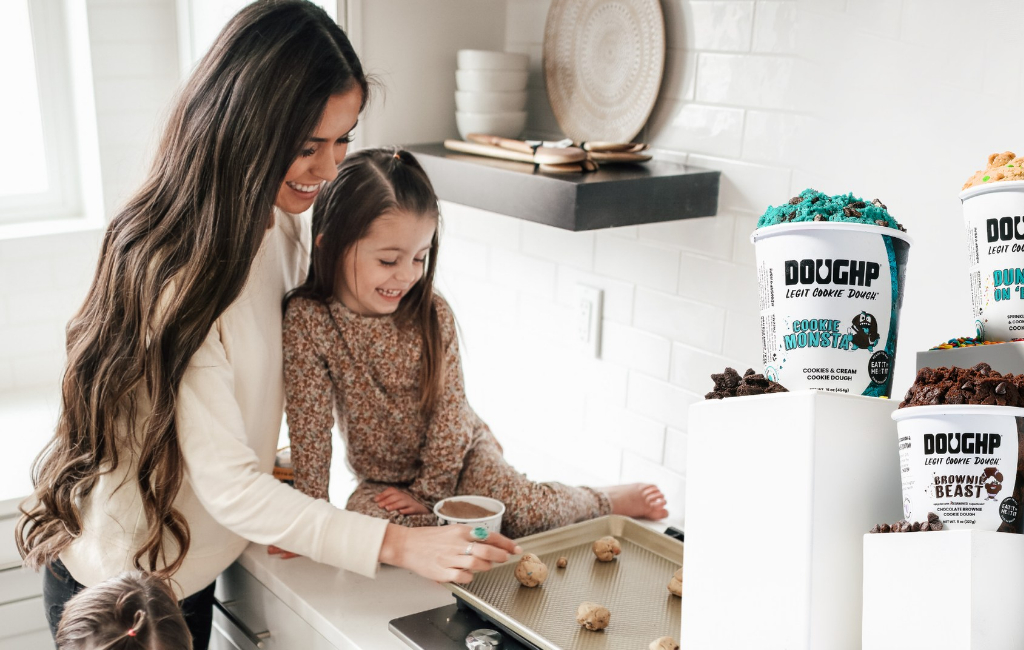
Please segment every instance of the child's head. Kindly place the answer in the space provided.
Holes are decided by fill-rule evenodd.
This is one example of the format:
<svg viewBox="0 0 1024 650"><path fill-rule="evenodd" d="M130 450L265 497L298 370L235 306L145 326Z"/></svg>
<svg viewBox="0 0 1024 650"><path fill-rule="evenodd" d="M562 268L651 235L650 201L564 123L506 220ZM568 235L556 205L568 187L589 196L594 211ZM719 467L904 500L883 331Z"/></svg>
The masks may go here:
<svg viewBox="0 0 1024 650"><path fill-rule="evenodd" d="M176 600L168 587L157 579L137 571L126 572L83 591L67 602L55 639L58 650L192 650L192 639Z"/></svg>
<svg viewBox="0 0 1024 650"><path fill-rule="evenodd" d="M428 178L416 159L407 151L390 149L367 149L349 156L339 168L338 178L323 189L314 207L313 218L313 249L309 275L305 285L309 290L308 296L324 300L332 295L356 313L369 316L395 314L402 320L414 319L421 309L432 302L432 284L437 261L439 214L436 195Z"/></svg>

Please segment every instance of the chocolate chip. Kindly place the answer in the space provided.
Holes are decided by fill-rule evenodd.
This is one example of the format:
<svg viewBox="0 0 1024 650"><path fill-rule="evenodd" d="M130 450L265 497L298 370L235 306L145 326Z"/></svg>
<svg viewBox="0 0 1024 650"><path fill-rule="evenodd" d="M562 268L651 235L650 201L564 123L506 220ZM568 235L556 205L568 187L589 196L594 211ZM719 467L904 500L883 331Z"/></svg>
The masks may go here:
<svg viewBox="0 0 1024 650"><path fill-rule="evenodd" d="M889 226L887 222L883 220L877 220L876 219L875 224L879 226L885 227Z"/></svg>
<svg viewBox="0 0 1024 650"><path fill-rule="evenodd" d="M1000 382L994 389L995 393L1001 395L1005 395L1007 391L1007 386L1006 382Z"/></svg>
<svg viewBox="0 0 1024 650"><path fill-rule="evenodd" d="M873 205L882 209L887 209L887 206L880 201L880 200L876 198L872 200L872 205Z"/></svg>
<svg viewBox="0 0 1024 650"><path fill-rule="evenodd" d="M854 208L861 209L866 207L866 204L862 201L857 201L850 204L850 206Z"/></svg>
<svg viewBox="0 0 1024 650"><path fill-rule="evenodd" d="M974 388L973 384L971 382L967 381L966 383L965 381L961 387L961 390L966 391L972 391L973 393Z"/></svg>
<svg viewBox="0 0 1024 650"><path fill-rule="evenodd" d="M875 534L880 533L880 525L876 524L874 527L873 526L869 532L870 533Z"/></svg>
<svg viewBox="0 0 1024 650"><path fill-rule="evenodd" d="M819 214L814 216L813 220L817 222L826 221L825 217Z"/></svg>
<svg viewBox="0 0 1024 650"><path fill-rule="evenodd" d="M889 533L891 530L890 524L884 523L880 525L880 532L885 533Z"/></svg>
<svg viewBox="0 0 1024 650"><path fill-rule="evenodd" d="M790 205L797 205L801 203L803 199L799 196L795 196L790 199L789 202Z"/></svg>
<svg viewBox="0 0 1024 650"><path fill-rule="evenodd" d="M811 205L813 205L817 203L821 200L819 196L815 196L810 200Z"/></svg>

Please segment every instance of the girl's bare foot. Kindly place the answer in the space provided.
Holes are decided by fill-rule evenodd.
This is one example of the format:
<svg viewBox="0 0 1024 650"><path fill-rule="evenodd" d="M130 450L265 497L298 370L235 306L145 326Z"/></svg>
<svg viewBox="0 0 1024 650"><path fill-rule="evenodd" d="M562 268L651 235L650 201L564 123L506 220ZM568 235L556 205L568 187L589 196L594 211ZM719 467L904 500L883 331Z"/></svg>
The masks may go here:
<svg viewBox="0 0 1024 650"><path fill-rule="evenodd" d="M652 484L634 483L601 488L608 496L611 502L613 514L657 520L667 517L666 500L658 487Z"/></svg>

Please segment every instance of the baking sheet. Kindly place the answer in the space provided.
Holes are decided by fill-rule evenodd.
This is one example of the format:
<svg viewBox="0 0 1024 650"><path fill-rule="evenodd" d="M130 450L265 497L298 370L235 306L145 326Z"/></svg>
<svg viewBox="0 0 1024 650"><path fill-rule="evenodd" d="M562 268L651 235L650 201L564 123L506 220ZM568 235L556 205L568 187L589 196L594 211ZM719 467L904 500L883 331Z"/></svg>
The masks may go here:
<svg viewBox="0 0 1024 650"><path fill-rule="evenodd" d="M548 566L549 574L545 583L537 588L522 587L513 574L519 555L488 572L477 574L469 585L445 585L459 598L535 645L546 650L606 650L646 648L651 641L662 636L670 636L678 640L681 634L681 599L669 593L667 586L675 571L682 566L684 543L640 525L626 517L612 515L517 540L524 550L535 554ZM605 606L611 613L610 625L603 631L588 631L574 621L577 608L582 601L593 601ZM591 547L594 540L610 534L619 540L623 552L612 562L597 562ZM557 557L565 555L569 564L564 570L556 567Z"/></svg>

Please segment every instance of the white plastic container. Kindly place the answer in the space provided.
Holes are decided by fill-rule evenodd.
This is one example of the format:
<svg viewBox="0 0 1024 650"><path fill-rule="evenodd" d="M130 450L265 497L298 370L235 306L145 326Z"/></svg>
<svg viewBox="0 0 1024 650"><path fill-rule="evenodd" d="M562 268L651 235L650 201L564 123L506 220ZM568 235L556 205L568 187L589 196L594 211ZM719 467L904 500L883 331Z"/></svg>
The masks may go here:
<svg viewBox="0 0 1024 650"><path fill-rule="evenodd" d="M489 532L500 533L502 517L505 511L505 505L500 501L487 497L471 495L460 495L441 500L434 505L434 513L438 518L438 525L463 524L474 526L484 526ZM443 514L439 511L443 505L451 501L467 502L497 513L487 517L471 519L453 517Z"/></svg>
<svg viewBox="0 0 1024 650"><path fill-rule="evenodd" d="M1000 181L969 188L960 193L966 225L973 313L979 338L996 341L1007 341L1013 338L1024 338L1024 181Z"/></svg>
<svg viewBox="0 0 1024 650"><path fill-rule="evenodd" d="M1021 533L1024 515L1021 511L1021 500L1024 489L1024 471L1017 472L1024 432L1024 408L977 405L937 405L908 407L895 411L892 416L897 423L902 484L904 518L910 521L924 521L930 511L938 514L943 522L943 530L969 529Z"/></svg>
<svg viewBox="0 0 1024 650"><path fill-rule="evenodd" d="M905 233L888 227L838 222L800 222L759 228L750 236L756 250L760 290L761 335L765 376L793 391L810 388L831 392L881 397L891 395L900 309L902 304L905 273L911 240Z"/></svg>
<svg viewBox="0 0 1024 650"><path fill-rule="evenodd" d="M527 54L496 51L478 50L466 50L458 50L457 57L457 67L461 70L507 70L524 71L528 69L529 59Z"/></svg>

